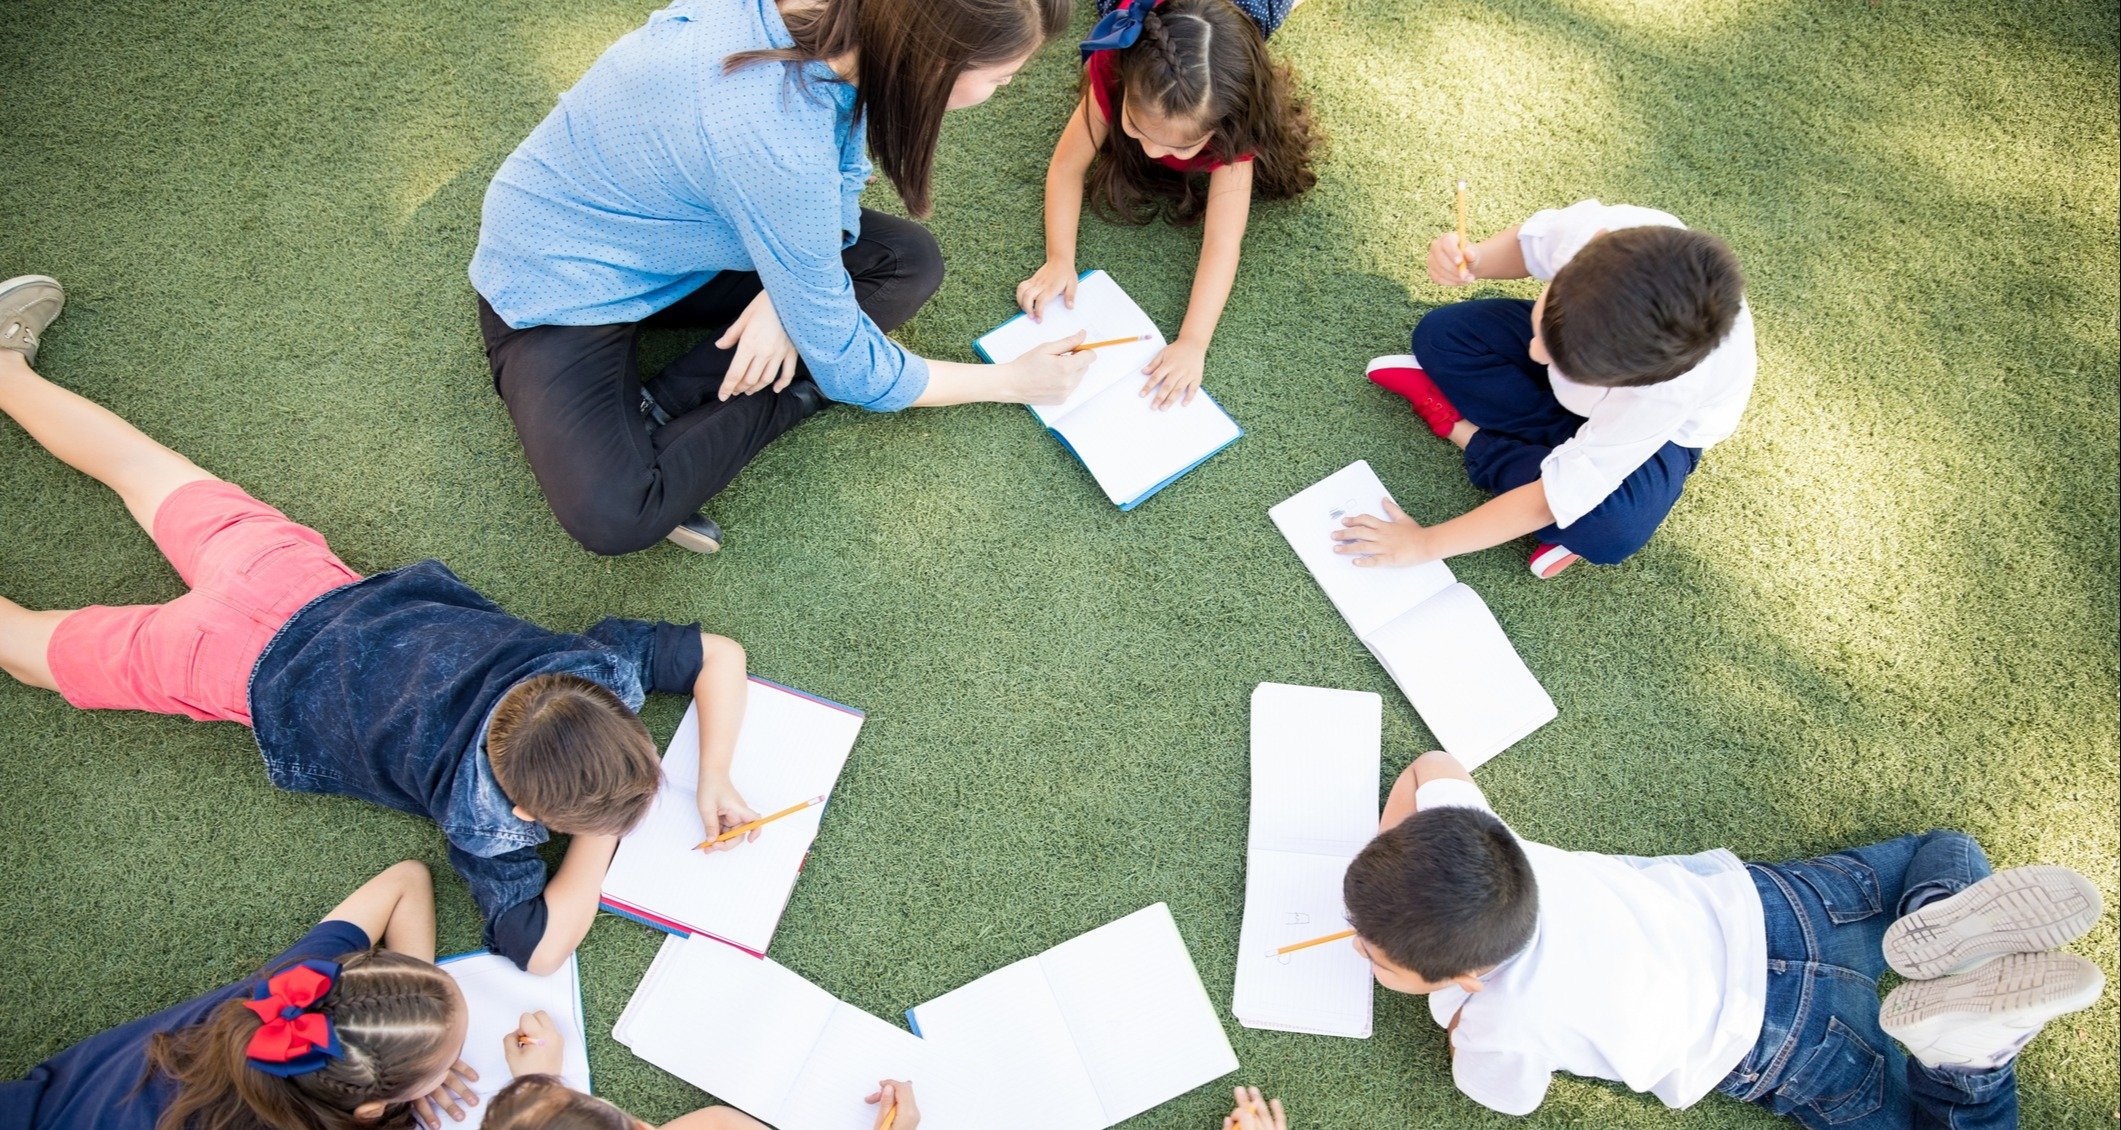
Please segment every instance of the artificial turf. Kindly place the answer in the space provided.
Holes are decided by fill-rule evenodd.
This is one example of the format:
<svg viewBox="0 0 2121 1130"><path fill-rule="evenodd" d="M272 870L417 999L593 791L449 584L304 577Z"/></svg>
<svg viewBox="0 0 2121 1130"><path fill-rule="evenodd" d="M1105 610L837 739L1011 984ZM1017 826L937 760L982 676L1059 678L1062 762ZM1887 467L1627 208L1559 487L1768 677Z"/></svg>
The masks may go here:
<svg viewBox="0 0 2121 1130"><path fill-rule="evenodd" d="M1713 451L1660 536L1629 564L1531 580L1519 545L1452 562L1493 608L1562 714L1479 773L1495 805L1527 836L1569 847L1654 855L1726 845L1753 859L1802 856L1945 824L1976 833L2000 865L2050 860L2091 874L2110 910L2079 949L2115 976L2117 817L2117 23L2112 4L1641 0L1308 0L1276 38L1333 142L1318 189L1302 202L1257 207L1207 383L1249 434L1135 513L1120 513L1020 407L979 406L878 417L838 408L779 441L709 508L733 540L713 558L666 548L608 561L578 550L546 512L485 371L465 272L491 171L606 44L644 19L649 3L387 0L358 5L15 1L0 40L0 274L54 273L73 295L39 367L319 530L359 570L436 556L518 614L569 628L612 614L699 620L744 642L757 672L867 709L869 720L775 943L774 957L858 1005L885 1016L1150 902L1169 902L1217 1006L1227 1008L1242 895L1248 692L1265 679L1383 692L1388 776L1429 746L1427 732L1267 523L1265 508L1355 458L1369 459L1413 516L1438 520L1477 502L1449 450L1360 375L1366 357L1399 351L1420 312L1458 296L1426 282L1422 252L1466 176L1479 231L1587 196L1662 206L1732 242L1749 272L1762 375L1741 432ZM13 1076L71 1042L243 974L388 862L421 857L438 871L444 950L476 945L477 919L431 825L350 800L274 792L243 729L141 715L87 713L0 679L0 1076ZM962 360L1042 256L1040 179L1074 89L1073 47L1057 44L989 104L949 119L932 226L952 264L943 292L899 336L920 353ZM180 585L112 497L0 423L0 593L37 608L164 600ZM1248 1080L1284 1095L1300 1128L1503 1125L1451 1090L1444 1046L1418 1000L1382 993L1367 1042L1228 1028ZM660 936L607 916L581 948L596 1089L653 1121L703 1100L607 1038ZM2026 1127L2111 1126L2117 1115L2113 989L2095 1009L2053 1023L2020 1061ZM1183 311L1198 232L1085 223L1079 265L1107 269L1171 331ZM1561 1079L1529 1126L1763 1126L1767 1115L1715 1097L1680 1115L1615 1086ZM1228 1106L1211 1086L1129 1123L1207 1130ZM658 701L648 719L666 737L682 704Z"/></svg>

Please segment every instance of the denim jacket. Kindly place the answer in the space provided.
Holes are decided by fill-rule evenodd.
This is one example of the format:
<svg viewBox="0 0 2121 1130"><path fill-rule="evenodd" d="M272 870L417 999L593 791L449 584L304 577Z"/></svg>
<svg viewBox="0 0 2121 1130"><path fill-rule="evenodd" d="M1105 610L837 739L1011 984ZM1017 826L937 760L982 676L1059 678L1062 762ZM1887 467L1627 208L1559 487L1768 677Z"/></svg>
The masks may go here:
<svg viewBox="0 0 2121 1130"><path fill-rule="evenodd" d="M249 691L254 730L270 779L282 789L353 796L436 821L449 841L449 859L466 880L485 919L487 945L523 965L543 932L546 868L536 849L549 837L543 825L518 818L494 777L484 746L488 720L499 699L518 682L542 674L570 673L603 685L636 711L649 691L689 692L703 661L698 627L608 618L580 635L556 633L510 615L462 582L441 563L429 560L340 587L317 598L285 623L253 668Z"/></svg>

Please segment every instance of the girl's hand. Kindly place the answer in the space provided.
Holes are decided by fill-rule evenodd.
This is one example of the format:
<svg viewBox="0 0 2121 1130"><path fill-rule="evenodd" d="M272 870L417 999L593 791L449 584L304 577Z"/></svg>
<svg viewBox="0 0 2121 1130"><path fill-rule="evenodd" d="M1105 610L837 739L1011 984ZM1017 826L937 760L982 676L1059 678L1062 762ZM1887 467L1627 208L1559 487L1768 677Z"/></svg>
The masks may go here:
<svg viewBox="0 0 2121 1130"><path fill-rule="evenodd" d="M513 1078L534 1074L561 1075L564 1063L564 1043L555 1023L545 1011L521 1014L517 1029L503 1036L504 1057Z"/></svg>
<svg viewBox="0 0 2121 1130"><path fill-rule="evenodd" d="M1381 501L1387 517L1381 518L1368 515L1355 515L1342 520L1342 528L1332 532L1336 553L1354 557L1353 564L1364 567L1417 565L1433 559L1435 555L1427 547L1426 531L1411 519L1388 497Z"/></svg>
<svg viewBox="0 0 2121 1130"><path fill-rule="evenodd" d="M1160 412L1176 404L1189 404L1202 381L1205 361L1205 347L1182 338L1169 344L1153 358L1143 371L1148 378L1139 395L1145 396L1158 392L1152 406Z"/></svg>
<svg viewBox="0 0 2121 1130"><path fill-rule="evenodd" d="M1033 348L1003 368L1010 370L1012 389L1007 398L1026 404L1049 405L1062 403L1073 393L1094 359L1091 353L1074 351L1087 338L1084 330L1074 334Z"/></svg>
<svg viewBox="0 0 2121 1130"><path fill-rule="evenodd" d="M769 296L762 290L714 344L719 348L734 348L734 353L718 394L720 400L727 401L733 396L752 394L771 383L775 392L785 391L795 375L800 356L782 326Z"/></svg>
<svg viewBox="0 0 2121 1130"><path fill-rule="evenodd" d="M708 841L730 829L757 819L759 814L747 804L726 773L703 776L697 794L697 803ZM747 835L710 845L705 850L725 851L757 839L763 829L752 829Z"/></svg>
<svg viewBox="0 0 2121 1130"><path fill-rule="evenodd" d="M1072 309L1080 280L1072 263L1048 259L1032 277L1019 284L1016 294L1020 307L1036 322L1042 321L1043 314L1057 295L1067 307Z"/></svg>
<svg viewBox="0 0 2121 1130"><path fill-rule="evenodd" d="M1433 282L1445 286L1465 286L1479 281L1476 273L1479 261L1478 246L1465 247L1462 262L1460 241L1456 232L1447 232L1435 237L1429 248L1427 266L1429 275Z"/></svg>
<svg viewBox="0 0 2121 1130"><path fill-rule="evenodd" d="M878 1106L875 1128L881 1128L894 1106L898 1111L897 1117L892 1123L892 1130L914 1130L918 1127L921 1117L915 1102L912 1086L909 1081L891 1080L881 1080L878 1090L865 1098L864 1102Z"/></svg>
<svg viewBox="0 0 2121 1130"><path fill-rule="evenodd" d="M1288 1124L1280 1099L1265 1100L1257 1087L1237 1087L1233 1089L1234 1109L1223 1122L1224 1130L1287 1130Z"/></svg>
<svg viewBox="0 0 2121 1130"><path fill-rule="evenodd" d="M476 1071L459 1058L452 1066L440 1085L430 1094L416 1098L413 1102L413 1111L416 1121L428 1130L438 1130L443 1125L442 1114L446 1112L453 1121L462 1122L466 1117L465 1107L476 1106L478 1099L471 1085L479 1077Z"/></svg>

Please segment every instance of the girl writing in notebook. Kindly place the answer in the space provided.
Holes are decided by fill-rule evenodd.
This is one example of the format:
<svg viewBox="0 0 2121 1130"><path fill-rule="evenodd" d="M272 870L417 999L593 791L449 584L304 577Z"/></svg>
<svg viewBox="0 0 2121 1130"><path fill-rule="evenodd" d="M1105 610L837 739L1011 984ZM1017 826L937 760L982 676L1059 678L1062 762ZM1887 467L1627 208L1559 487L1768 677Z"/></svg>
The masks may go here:
<svg viewBox="0 0 2121 1130"><path fill-rule="evenodd" d="M477 1075L457 1058L466 1038L469 1010L453 978L435 965L435 912L431 879L424 865L410 860L387 869L338 904L311 930L249 978L81 1041L38 1065L20 1080L0 1084L0 1130L250 1130L267 1127L314 1127L323 1130L403 1130L441 1127L443 1113L460 1122L476 1100L469 1085Z"/></svg>
<svg viewBox="0 0 2121 1130"><path fill-rule="evenodd" d="M1187 311L1179 335L1146 366L1142 396L1154 395L1157 409L1189 402L1202 381L1206 352L1235 278L1252 196L1281 200L1304 194L1316 181L1311 165L1318 137L1286 67L1271 62L1264 42L1288 7L1269 3L1255 17L1224 0L1119 0L1083 42L1083 93L1055 148L1046 183L1046 262L1016 290L1020 306L1036 321L1052 300L1073 304L1077 280L1076 239L1086 187L1094 209L1117 222L1142 224L1162 213L1181 225L1204 220L1203 244Z"/></svg>

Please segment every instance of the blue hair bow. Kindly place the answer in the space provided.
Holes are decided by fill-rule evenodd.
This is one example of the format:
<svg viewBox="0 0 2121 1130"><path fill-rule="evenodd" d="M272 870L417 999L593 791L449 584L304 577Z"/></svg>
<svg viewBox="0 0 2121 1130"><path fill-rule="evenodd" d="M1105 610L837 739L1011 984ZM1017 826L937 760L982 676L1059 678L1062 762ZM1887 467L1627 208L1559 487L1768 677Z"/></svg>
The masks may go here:
<svg viewBox="0 0 2121 1130"><path fill-rule="evenodd" d="M1133 46L1138 40L1142 29L1142 16L1145 11L1156 6L1156 0L1121 0L1117 7L1101 17L1081 45L1082 60L1086 63L1094 52L1102 50L1123 49Z"/></svg>

